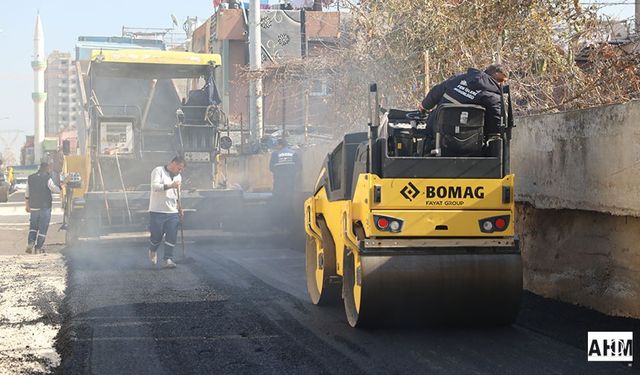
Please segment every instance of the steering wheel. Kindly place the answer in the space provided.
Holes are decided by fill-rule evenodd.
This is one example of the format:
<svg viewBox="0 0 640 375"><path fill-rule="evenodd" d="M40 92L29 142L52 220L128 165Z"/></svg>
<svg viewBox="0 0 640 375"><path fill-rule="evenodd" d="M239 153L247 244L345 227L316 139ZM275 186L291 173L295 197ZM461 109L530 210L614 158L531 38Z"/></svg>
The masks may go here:
<svg viewBox="0 0 640 375"><path fill-rule="evenodd" d="M414 120L418 121L426 119L427 116L420 111L414 111L406 113L406 118L410 120Z"/></svg>

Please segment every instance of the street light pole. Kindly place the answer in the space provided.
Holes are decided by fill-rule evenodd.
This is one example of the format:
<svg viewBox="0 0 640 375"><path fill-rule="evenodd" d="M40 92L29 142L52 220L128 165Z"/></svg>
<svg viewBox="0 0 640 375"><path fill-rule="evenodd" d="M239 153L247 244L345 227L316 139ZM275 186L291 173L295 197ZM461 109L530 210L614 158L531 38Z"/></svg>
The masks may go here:
<svg viewBox="0 0 640 375"><path fill-rule="evenodd" d="M636 35L640 35L640 0L636 0L635 3L635 33Z"/></svg>
<svg viewBox="0 0 640 375"><path fill-rule="evenodd" d="M261 50L260 9L260 0L251 0L249 15L249 41L250 69L254 77L251 77L249 91L250 101L249 105L250 121L250 136L251 144L255 145L258 144L263 135L263 115L262 80L260 76L261 72L262 55Z"/></svg>

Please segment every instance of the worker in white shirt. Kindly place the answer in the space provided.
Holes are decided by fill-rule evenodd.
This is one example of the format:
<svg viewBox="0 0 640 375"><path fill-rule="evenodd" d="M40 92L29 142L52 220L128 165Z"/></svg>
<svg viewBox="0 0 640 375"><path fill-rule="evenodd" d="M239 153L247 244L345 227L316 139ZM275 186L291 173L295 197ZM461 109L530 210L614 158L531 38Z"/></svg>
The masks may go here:
<svg viewBox="0 0 640 375"><path fill-rule="evenodd" d="M175 268L176 265L173 260L173 251L176 244L178 227L181 218L183 214L182 210L178 205L178 190L180 189L182 179L180 173L185 169L185 160L179 156L175 156L168 165L156 167L151 173L151 190L149 206L150 222L150 241L149 258L152 264L157 265L157 250L162 242L164 235L164 268Z"/></svg>
<svg viewBox="0 0 640 375"><path fill-rule="evenodd" d="M61 193L61 187L54 182L50 173L50 164L45 161L41 163L38 171L28 177L27 188L25 192L25 210L30 213L30 225L28 237L27 253L34 253L44 252L43 247L46 237L51 217L52 203L52 193ZM61 185L67 184L65 179Z"/></svg>

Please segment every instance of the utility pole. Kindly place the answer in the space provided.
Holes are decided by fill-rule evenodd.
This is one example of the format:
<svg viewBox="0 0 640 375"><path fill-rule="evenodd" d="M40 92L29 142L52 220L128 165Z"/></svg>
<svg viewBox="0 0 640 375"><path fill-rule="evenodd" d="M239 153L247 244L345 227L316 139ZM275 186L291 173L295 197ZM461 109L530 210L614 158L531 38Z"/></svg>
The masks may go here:
<svg viewBox="0 0 640 375"><path fill-rule="evenodd" d="M250 117L250 139L252 144L258 144L263 135L263 106L261 69L262 58L261 47L260 10L260 0L251 0L250 4L249 19L249 41L250 69L253 76L250 82L250 101L249 105Z"/></svg>
<svg viewBox="0 0 640 375"><path fill-rule="evenodd" d="M185 52L192 52L193 46L193 34L196 29L198 21L198 17L193 17L187 16L187 17L183 24L183 29L186 35L185 48ZM186 95L187 97L192 88L193 79L187 79L186 86ZM174 20L175 25L175 16L171 15Z"/></svg>
<svg viewBox="0 0 640 375"><path fill-rule="evenodd" d="M303 97L303 105L304 119L303 117L304 125L304 142L306 146L308 143L309 118L309 90L307 89L306 88Z"/></svg>
<svg viewBox="0 0 640 375"><path fill-rule="evenodd" d="M430 78L430 54L428 49L424 53L424 89L425 95L427 95L431 87Z"/></svg>
<svg viewBox="0 0 640 375"><path fill-rule="evenodd" d="M640 0L636 0L635 3L635 32L636 36L640 35Z"/></svg>
<svg viewBox="0 0 640 375"><path fill-rule="evenodd" d="M284 82L281 83L282 92L281 97L282 95L281 105L282 103L282 138L286 138L286 100L285 95L286 95Z"/></svg>

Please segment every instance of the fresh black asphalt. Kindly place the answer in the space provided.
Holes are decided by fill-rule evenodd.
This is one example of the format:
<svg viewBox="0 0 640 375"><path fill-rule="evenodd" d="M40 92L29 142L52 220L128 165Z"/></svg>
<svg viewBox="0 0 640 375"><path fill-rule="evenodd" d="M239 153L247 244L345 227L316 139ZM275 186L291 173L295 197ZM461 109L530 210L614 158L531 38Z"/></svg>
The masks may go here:
<svg viewBox="0 0 640 375"><path fill-rule="evenodd" d="M147 260L145 242L86 242L66 251L68 283L63 309L64 322L57 340L57 348L63 357L59 372L67 374L421 374L433 373L452 374L593 374L631 373L638 368L639 349L635 349L636 366L587 362L586 337L589 330L634 330L637 338L640 333L640 323L635 320L608 317L586 309L541 298L525 291L520 315L514 326L498 328L440 327L392 327L373 329L352 329L346 322L342 307L318 307L311 304L306 295L303 251L258 242L236 243L187 243L187 259L172 271L150 266Z"/></svg>

